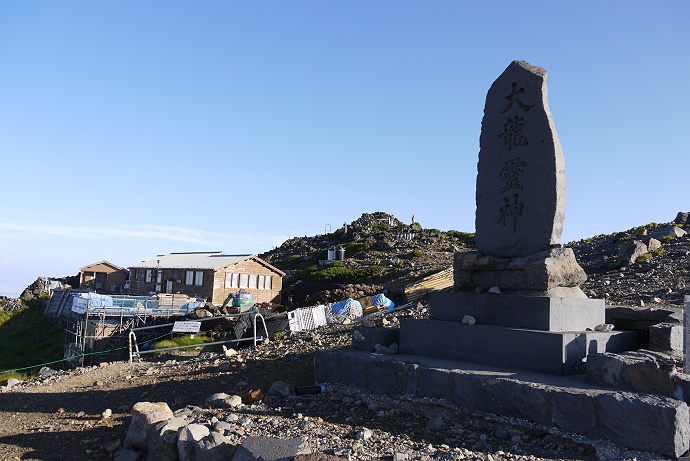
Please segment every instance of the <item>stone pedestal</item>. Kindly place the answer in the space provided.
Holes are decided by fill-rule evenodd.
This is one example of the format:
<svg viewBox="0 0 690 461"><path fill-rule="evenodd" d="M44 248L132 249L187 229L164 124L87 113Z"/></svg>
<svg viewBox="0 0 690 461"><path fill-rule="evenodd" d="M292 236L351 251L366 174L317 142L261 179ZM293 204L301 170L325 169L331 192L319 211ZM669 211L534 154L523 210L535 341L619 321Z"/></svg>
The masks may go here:
<svg viewBox="0 0 690 461"><path fill-rule="evenodd" d="M511 258L501 258L482 254L478 252L466 252L456 253L454 259L454 281L455 289L462 291L498 287L503 292L520 292L528 294L534 293L548 296L554 294L559 290L568 297L587 298L578 287L586 281L587 277L584 271L579 265L571 248L553 248L526 256Z"/></svg>
<svg viewBox="0 0 690 461"><path fill-rule="evenodd" d="M605 323L605 303L603 299L558 298L539 296L535 297L506 294L479 294L472 292L443 291L430 294L429 299L430 309L429 318L460 323L465 315L473 316L478 324L491 325L546 331L584 331Z"/></svg>
<svg viewBox="0 0 690 461"><path fill-rule="evenodd" d="M401 319L400 332L400 353L456 360L495 366L553 374L569 375L583 372L587 355L593 353L620 352L636 348L637 336L636 332L556 331L533 330L481 324L467 325L457 322L427 319Z"/></svg>

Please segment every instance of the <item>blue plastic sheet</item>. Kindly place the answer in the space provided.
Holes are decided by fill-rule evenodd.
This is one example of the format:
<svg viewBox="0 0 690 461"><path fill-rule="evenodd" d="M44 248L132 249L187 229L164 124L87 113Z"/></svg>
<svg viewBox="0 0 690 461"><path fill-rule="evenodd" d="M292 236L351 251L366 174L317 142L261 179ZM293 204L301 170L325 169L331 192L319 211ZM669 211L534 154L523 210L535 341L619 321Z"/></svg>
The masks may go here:
<svg viewBox="0 0 690 461"><path fill-rule="evenodd" d="M395 304L383 294L378 294L370 297L373 306L385 306L385 310L392 310L395 306Z"/></svg>
<svg viewBox="0 0 690 461"><path fill-rule="evenodd" d="M350 298L336 303L331 304L331 310L335 315L353 317L351 318L357 317L362 315L362 308L360 303L356 300Z"/></svg>

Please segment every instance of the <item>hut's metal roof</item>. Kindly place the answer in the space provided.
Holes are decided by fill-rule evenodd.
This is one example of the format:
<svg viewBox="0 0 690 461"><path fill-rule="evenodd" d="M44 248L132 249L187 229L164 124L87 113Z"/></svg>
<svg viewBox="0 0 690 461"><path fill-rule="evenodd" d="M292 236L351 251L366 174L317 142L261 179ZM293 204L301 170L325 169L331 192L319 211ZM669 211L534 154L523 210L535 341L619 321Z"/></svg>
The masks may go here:
<svg viewBox="0 0 690 461"><path fill-rule="evenodd" d="M173 253L166 255L160 255L150 258L132 266L132 268L153 268L176 269L215 269L244 260L252 256L248 254L240 255L228 255L222 252L191 252L187 253Z"/></svg>

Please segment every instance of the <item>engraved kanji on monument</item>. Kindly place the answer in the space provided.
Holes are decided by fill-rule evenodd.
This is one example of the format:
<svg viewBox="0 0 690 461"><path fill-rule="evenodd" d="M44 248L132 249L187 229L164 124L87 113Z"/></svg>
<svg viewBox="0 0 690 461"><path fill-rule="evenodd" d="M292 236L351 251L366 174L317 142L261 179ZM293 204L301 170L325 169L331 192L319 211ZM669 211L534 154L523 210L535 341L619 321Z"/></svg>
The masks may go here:
<svg viewBox="0 0 690 461"><path fill-rule="evenodd" d="M481 254L502 258L511 258L531 255L560 244L566 200L565 176L563 155L547 101L546 71L522 61L513 61L492 85L487 95L482 123L476 193L476 246Z"/></svg>
<svg viewBox="0 0 690 461"><path fill-rule="evenodd" d="M577 262L572 249L560 246L566 200L565 171L563 155L548 105L545 80L547 71L522 61L513 61L492 85L487 94L481 130L476 192L476 220L475 243L478 251L456 253L454 260L454 285L457 290L464 291L497 287L503 292L519 292L542 296L587 298L579 287L586 279L586 275Z"/></svg>

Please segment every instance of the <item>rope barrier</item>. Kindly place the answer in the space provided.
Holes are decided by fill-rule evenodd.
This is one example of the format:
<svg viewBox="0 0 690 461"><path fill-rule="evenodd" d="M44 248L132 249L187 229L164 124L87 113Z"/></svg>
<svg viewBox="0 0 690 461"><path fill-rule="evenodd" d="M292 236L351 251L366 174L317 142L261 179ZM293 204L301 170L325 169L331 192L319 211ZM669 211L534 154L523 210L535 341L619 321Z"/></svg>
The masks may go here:
<svg viewBox="0 0 690 461"><path fill-rule="evenodd" d="M114 352L120 350L128 349L130 347L128 345L104 351L84 353L67 358L30 366L12 369L4 370L0 371L0 375L11 372L17 372L50 365L53 364L63 362L67 362L71 360L92 355L100 355L109 353ZM170 335L172 333L168 332L167 333L152 339L143 342L144 345L147 342L156 341L160 339Z"/></svg>

